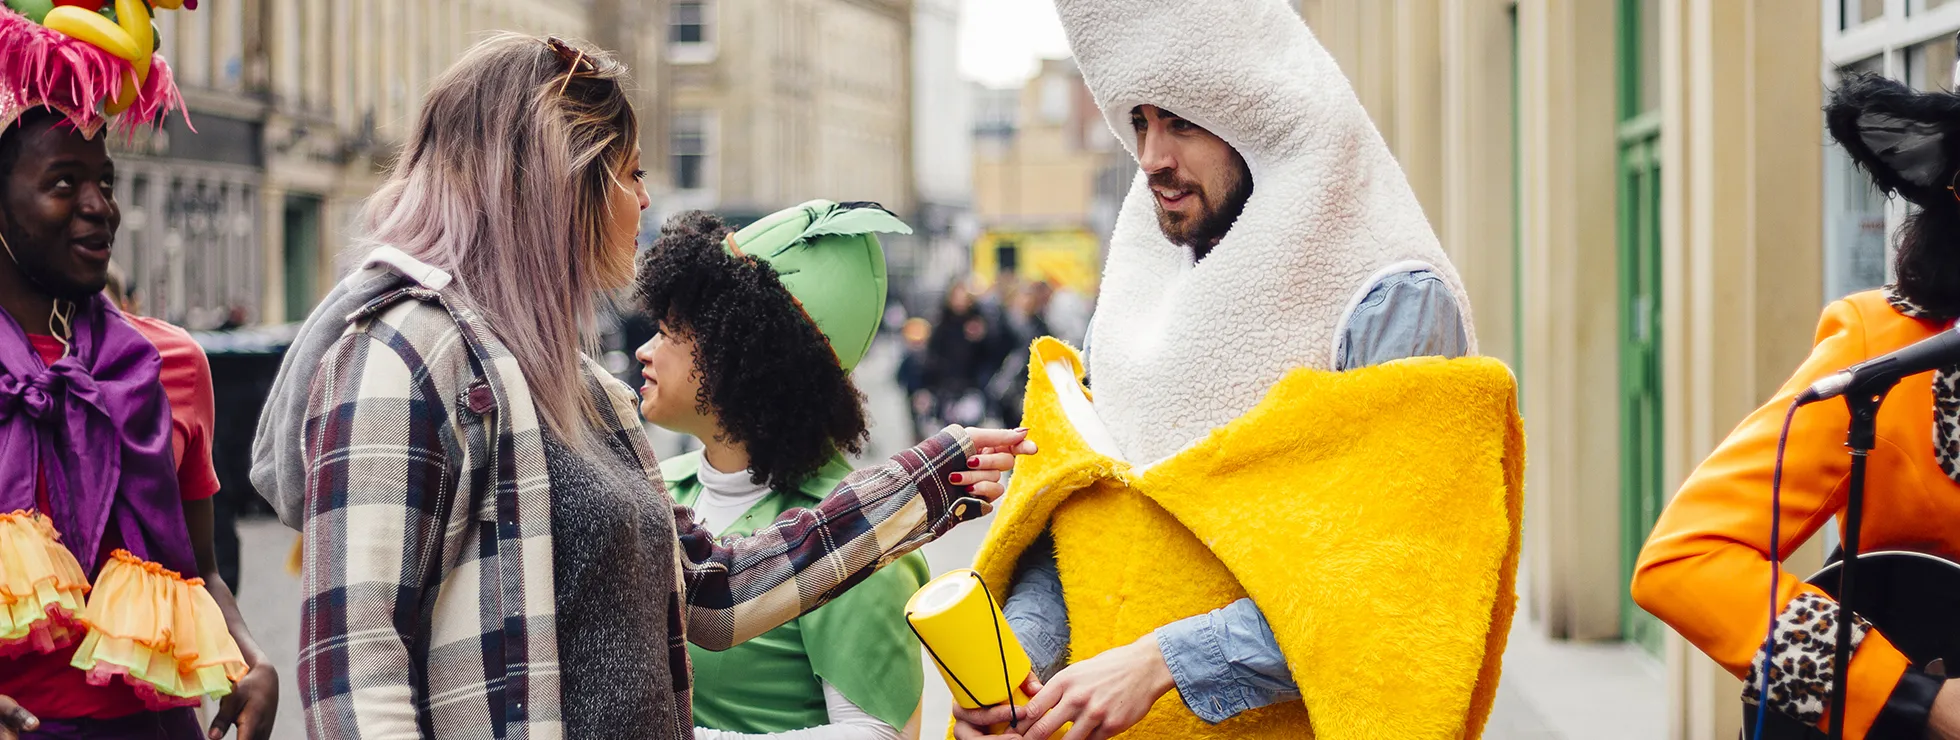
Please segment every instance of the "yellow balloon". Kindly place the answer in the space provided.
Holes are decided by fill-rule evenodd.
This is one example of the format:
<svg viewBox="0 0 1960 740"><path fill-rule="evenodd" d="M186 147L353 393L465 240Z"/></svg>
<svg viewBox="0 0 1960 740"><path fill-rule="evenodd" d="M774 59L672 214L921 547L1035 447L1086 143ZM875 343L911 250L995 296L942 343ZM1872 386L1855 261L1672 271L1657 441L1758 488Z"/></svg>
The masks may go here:
<svg viewBox="0 0 1960 740"><path fill-rule="evenodd" d="M151 32L151 17L144 0L114 0L119 26L136 44L139 58L132 61L146 67L149 58L154 51L153 45L155 38ZM145 76L147 69L139 73L139 77Z"/></svg>
<svg viewBox="0 0 1960 740"><path fill-rule="evenodd" d="M139 57L147 59L147 55L140 55L137 43L128 33L99 13L72 6L59 6L50 11L42 24L49 29L91 44L127 61L136 62Z"/></svg>
<svg viewBox="0 0 1960 740"><path fill-rule="evenodd" d="M119 115L130 107L134 102L138 93L138 87L134 77L125 76L123 80L122 89L117 97L104 102L104 115L109 116Z"/></svg>
<svg viewBox="0 0 1960 740"><path fill-rule="evenodd" d="M132 105L145 82L151 65L154 37L150 32L150 16L143 0L116 0L115 4L119 26L136 44L138 57L132 61L134 75L124 77L120 92L115 98L105 102L104 111L106 115L113 116L122 113Z"/></svg>

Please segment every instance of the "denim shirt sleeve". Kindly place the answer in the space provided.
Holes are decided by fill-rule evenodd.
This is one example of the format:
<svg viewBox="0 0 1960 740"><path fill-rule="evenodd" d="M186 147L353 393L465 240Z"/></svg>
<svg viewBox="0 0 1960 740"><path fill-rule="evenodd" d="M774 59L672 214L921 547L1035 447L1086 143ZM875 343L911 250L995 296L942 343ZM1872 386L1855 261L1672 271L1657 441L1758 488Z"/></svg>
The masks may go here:
<svg viewBox="0 0 1960 740"><path fill-rule="evenodd" d="M1052 537L1045 532L1025 550L1016 566L1014 583L1002 608L1009 625L1028 656L1038 677L1045 682L1067 665L1070 630Z"/></svg>
<svg viewBox="0 0 1960 740"><path fill-rule="evenodd" d="M1216 724L1247 710L1299 698L1299 691L1267 621L1250 599L1241 599L1223 608L1175 622L1156 631L1159 644L1178 690L1188 707L1202 720Z"/></svg>
<svg viewBox="0 0 1960 740"><path fill-rule="evenodd" d="M1418 270L1386 276L1370 290L1351 317L1341 339L1337 368L1348 370L1410 357L1442 356L1459 357L1469 353L1468 340L1461 310L1444 280L1431 270Z"/></svg>
<svg viewBox="0 0 1960 740"><path fill-rule="evenodd" d="M1242 599L1223 608L1175 622L1155 631L1161 650L1181 696L1195 715L1212 724L1246 711L1299 697L1298 689L1266 619L1250 599ZM1469 353L1469 343L1460 308L1444 280L1431 270L1420 270L1386 276L1369 291L1351 317L1341 342L1337 369L1348 370L1410 357L1433 356L1458 357Z"/></svg>

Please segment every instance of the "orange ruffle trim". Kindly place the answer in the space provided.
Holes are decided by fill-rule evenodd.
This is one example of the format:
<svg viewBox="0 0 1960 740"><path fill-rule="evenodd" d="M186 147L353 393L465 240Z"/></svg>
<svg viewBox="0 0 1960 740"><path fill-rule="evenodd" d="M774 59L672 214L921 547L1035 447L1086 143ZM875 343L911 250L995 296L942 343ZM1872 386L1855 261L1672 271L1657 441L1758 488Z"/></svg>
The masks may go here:
<svg viewBox="0 0 1960 740"><path fill-rule="evenodd" d="M80 621L89 629L70 664L86 672L91 684L106 685L120 676L153 710L197 705L205 695L217 699L229 694L234 683L246 674L247 666L218 606L199 578L186 579L177 573L118 549L103 567Z"/></svg>
<svg viewBox="0 0 1960 740"><path fill-rule="evenodd" d="M37 513L18 511L0 514L0 658L51 652L74 644L86 629L79 622L90 586L85 573L68 549L59 543L59 536L49 519Z"/></svg>

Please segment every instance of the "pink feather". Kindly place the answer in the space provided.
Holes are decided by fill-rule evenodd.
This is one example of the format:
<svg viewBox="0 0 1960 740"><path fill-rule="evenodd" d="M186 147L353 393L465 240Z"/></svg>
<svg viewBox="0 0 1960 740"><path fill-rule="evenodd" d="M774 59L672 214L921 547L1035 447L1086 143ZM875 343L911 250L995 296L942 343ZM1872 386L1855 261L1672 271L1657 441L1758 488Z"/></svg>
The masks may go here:
<svg viewBox="0 0 1960 740"><path fill-rule="evenodd" d="M123 81L136 72L130 63L87 42L50 30L9 9L0 6L0 124L8 123L24 109L44 105L61 111L80 130L91 136L107 124L129 133L141 126L156 125L173 110L181 111L189 124L188 113L167 63L161 55L152 56L151 73L138 91L136 101L112 122L105 120L100 107L121 92Z"/></svg>

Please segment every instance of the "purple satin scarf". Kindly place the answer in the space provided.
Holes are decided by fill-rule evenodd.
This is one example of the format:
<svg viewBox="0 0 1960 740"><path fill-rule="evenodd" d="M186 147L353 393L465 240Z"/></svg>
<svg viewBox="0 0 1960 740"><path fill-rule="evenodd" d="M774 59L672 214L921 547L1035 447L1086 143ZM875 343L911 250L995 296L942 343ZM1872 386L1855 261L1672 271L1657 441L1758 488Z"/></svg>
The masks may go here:
<svg viewBox="0 0 1960 740"><path fill-rule="evenodd" d="M82 719L42 719L39 730L27 732L22 736L25 740L201 740L204 736L197 723L197 718L192 708L185 707L161 712L140 712L129 716L106 720Z"/></svg>
<svg viewBox="0 0 1960 740"><path fill-rule="evenodd" d="M177 484L169 403L160 381L161 359L156 348L99 294L77 306L69 355L47 367L14 317L0 310L0 512L36 508L36 478L45 473L51 517L65 544L91 575L97 572L104 535L113 522L131 553L193 578L198 574Z"/></svg>

